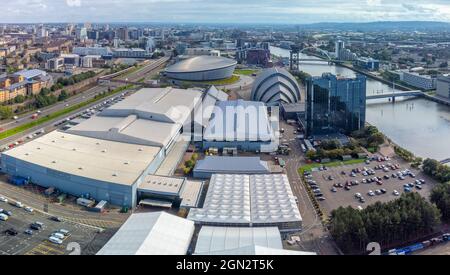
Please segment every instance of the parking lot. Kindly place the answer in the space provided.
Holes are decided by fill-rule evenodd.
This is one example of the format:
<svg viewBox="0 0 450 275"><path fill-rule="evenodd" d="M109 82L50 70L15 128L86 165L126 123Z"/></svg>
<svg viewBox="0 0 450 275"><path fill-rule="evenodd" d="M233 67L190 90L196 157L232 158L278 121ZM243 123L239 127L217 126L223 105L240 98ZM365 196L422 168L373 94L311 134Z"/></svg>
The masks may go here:
<svg viewBox="0 0 450 275"><path fill-rule="evenodd" d="M0 208L6 211L11 211L12 214L7 221L0 221L0 255L59 255L70 254L74 250L67 250L68 244L74 243L75 248L79 245L81 254L94 254L106 242L108 238L103 238L103 233L99 233L98 229L66 221L53 221L50 216L45 215L36 211L28 212L23 208L19 208L12 205L8 202L0 202ZM62 229L68 230L68 234L64 238L63 243L59 245L53 243L48 240L51 234ZM32 235L25 233L25 231L30 229L30 225L35 222L40 222L44 224L41 230L31 230ZM13 229L18 233L15 236L7 233L8 229Z"/></svg>
<svg viewBox="0 0 450 275"><path fill-rule="evenodd" d="M417 170L410 168L400 160L396 159L390 159L385 161L372 160L370 163L365 163L342 166L330 167L326 167L326 170L318 169L311 172L309 183L307 178L307 184L320 191L313 191L316 193L322 193L323 200L319 202L325 212L328 214L333 210L341 206L345 207L351 206L357 209L363 208L378 201L383 202L387 202L399 197L403 192L418 192L427 199L434 184L434 181ZM404 175L399 177L400 173L407 171ZM412 185L406 189L405 184ZM380 168L379 165L384 165L384 168ZM394 167L396 164L398 168Z"/></svg>

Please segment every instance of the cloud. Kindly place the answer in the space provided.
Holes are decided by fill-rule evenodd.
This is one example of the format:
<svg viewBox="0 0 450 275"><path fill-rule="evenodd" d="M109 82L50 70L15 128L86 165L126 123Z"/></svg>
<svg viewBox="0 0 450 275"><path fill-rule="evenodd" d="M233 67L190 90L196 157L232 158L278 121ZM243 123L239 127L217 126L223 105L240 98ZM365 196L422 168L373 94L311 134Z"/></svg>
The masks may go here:
<svg viewBox="0 0 450 275"><path fill-rule="evenodd" d="M309 23L329 21L338 22L362 22L384 20L429 20L450 21L450 15L449 0L398 0L394 1L380 0L219 0L78 0L22 0L8 1L0 0L3 8L8 11L14 11L2 15L0 21L11 22L160 22L210 22L223 23L227 22L244 23Z"/></svg>
<svg viewBox="0 0 450 275"><path fill-rule="evenodd" d="M80 7L81 5L81 0L66 0L67 5L70 7Z"/></svg>

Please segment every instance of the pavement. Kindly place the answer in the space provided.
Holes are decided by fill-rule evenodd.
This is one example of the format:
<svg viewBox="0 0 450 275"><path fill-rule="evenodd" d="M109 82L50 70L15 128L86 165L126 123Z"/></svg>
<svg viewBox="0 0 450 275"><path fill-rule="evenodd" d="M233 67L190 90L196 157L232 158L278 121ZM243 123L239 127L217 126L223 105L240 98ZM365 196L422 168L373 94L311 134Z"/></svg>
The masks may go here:
<svg viewBox="0 0 450 275"><path fill-rule="evenodd" d="M299 205L298 205L303 221L303 228L301 232L297 234L293 234L293 236L297 236L301 239L297 243L297 247L289 245L285 243L285 248L308 251L313 251L321 255L335 255L339 253L331 236L322 223L310 199L306 189L303 184L300 176L298 173L298 169L305 160L304 154L301 150L299 141L295 137L294 130L296 130L296 126L289 125L283 121L280 122L280 127L285 129L282 139L287 140L291 149L291 152L289 156L281 156L286 162L286 173L289 179L293 193L298 199Z"/></svg>

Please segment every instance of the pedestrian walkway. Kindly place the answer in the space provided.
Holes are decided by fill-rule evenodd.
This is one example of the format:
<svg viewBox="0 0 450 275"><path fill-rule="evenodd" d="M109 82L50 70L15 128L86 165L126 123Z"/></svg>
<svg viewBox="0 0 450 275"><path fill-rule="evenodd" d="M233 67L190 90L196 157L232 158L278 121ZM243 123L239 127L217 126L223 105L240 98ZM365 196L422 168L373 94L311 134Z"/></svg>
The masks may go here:
<svg viewBox="0 0 450 275"><path fill-rule="evenodd" d="M184 154L186 151L189 145L190 141L189 141L182 138L180 140L176 142L172 149L166 157L158 169L155 174L161 176L172 176L177 168L177 167L183 158Z"/></svg>

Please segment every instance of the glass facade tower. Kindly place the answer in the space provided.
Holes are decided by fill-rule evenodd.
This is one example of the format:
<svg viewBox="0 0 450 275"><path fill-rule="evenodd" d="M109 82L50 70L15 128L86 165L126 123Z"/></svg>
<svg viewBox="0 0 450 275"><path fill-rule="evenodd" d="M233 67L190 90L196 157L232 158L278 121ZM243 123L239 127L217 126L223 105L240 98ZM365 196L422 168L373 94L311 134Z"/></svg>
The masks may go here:
<svg viewBox="0 0 450 275"><path fill-rule="evenodd" d="M344 78L328 73L318 77L313 77L307 80L306 115L306 132L307 136L318 135L324 135L336 133L348 134L364 127L366 115L366 77L362 75L358 75L354 78Z"/></svg>

